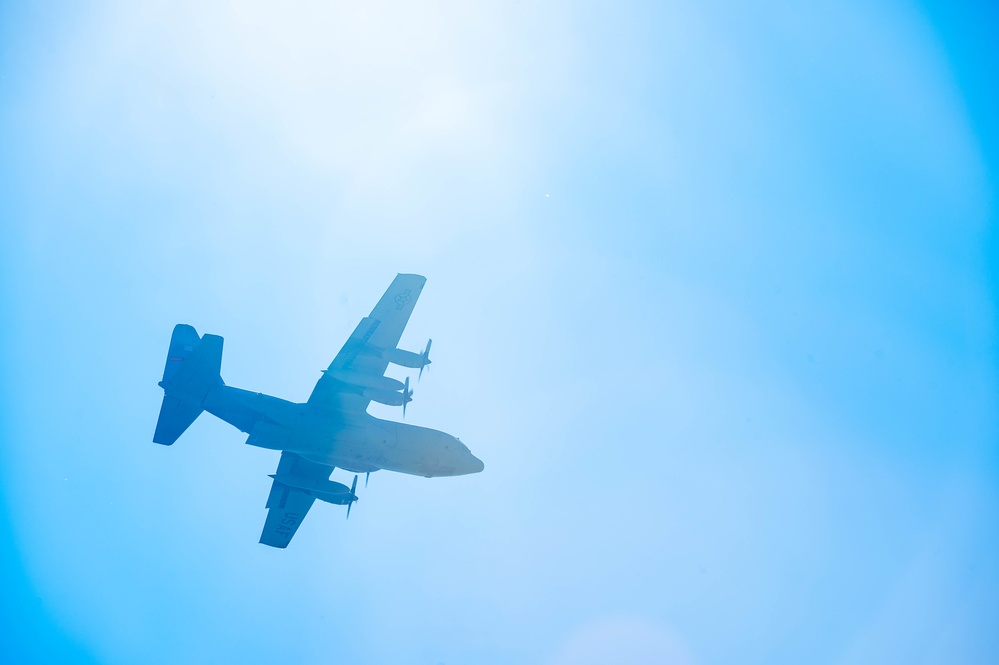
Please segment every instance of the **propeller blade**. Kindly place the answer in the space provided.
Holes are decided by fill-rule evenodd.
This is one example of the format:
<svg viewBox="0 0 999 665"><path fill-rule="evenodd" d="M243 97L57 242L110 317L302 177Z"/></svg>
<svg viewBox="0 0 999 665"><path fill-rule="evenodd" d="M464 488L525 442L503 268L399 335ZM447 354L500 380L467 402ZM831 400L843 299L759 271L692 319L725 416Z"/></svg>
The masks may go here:
<svg viewBox="0 0 999 665"><path fill-rule="evenodd" d="M366 472L365 487L366 489L368 485L368 481L370 476L370 472Z"/></svg>
<svg viewBox="0 0 999 665"><path fill-rule="evenodd" d="M348 502L348 506L346 518L349 519L349 517L352 505L357 499L355 492L358 478L358 474L355 474L350 491L353 498Z"/></svg>
<svg viewBox="0 0 999 665"><path fill-rule="evenodd" d="M406 411L406 407L409 401L411 401L413 393L409 386L409 377L407 376L404 383L403 398L403 402L402 406L403 410L403 416L405 419Z"/></svg>
<svg viewBox="0 0 999 665"><path fill-rule="evenodd" d="M429 358L429 353L432 343L432 339L428 339L428 342L424 351L422 355L422 361L418 375L418 382L422 376L424 370L431 362Z"/></svg>

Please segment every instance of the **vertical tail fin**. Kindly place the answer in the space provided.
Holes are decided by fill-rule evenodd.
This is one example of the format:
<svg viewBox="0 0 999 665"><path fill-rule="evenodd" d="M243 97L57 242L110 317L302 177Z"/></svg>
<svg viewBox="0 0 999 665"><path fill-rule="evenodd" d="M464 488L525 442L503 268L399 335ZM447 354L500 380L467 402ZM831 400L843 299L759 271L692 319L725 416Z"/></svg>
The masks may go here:
<svg viewBox="0 0 999 665"><path fill-rule="evenodd" d="M172 445L203 411L202 404L209 391L222 382L220 374L223 337L207 334L200 338L193 326L178 324L174 329L168 353L163 379L159 384L165 392L153 439L156 444Z"/></svg>
<svg viewBox="0 0 999 665"><path fill-rule="evenodd" d="M195 349L200 344L201 339L194 327L184 324L177 324L173 331L167 356L166 364L161 385L169 382L177 373L185 360L191 356Z"/></svg>

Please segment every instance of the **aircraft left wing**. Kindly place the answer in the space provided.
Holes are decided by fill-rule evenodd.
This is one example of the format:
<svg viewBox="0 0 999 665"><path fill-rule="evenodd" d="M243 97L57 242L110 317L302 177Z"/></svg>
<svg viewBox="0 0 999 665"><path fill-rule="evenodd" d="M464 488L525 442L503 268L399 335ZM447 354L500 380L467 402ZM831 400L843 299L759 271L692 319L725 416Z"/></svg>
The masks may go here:
<svg viewBox="0 0 999 665"><path fill-rule="evenodd" d="M399 342L426 281L425 277L413 274L398 274L367 318L363 318L316 385L309 399L309 404L347 411L365 411L371 400L362 394L363 389L355 384L334 377L339 372L375 379L383 377L389 363L388 358L378 352L395 350Z"/></svg>
<svg viewBox="0 0 999 665"><path fill-rule="evenodd" d="M266 505L268 513L259 542L277 548L286 548L314 502L315 498L308 493L282 483L279 479L293 477L308 481L322 482L329 479L334 467L309 461L294 453L283 451Z"/></svg>

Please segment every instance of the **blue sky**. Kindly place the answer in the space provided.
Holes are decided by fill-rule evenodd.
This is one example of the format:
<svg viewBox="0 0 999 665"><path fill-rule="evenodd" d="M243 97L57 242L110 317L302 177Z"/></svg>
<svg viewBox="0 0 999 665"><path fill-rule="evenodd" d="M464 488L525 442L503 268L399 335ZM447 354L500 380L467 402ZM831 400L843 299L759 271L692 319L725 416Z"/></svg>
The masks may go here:
<svg viewBox="0 0 999 665"><path fill-rule="evenodd" d="M995 295L999 280L995 193L999 132L997 11L986 3L822 2L798 8L781 3L297 3L277 9L263 3L97 3L87 7L7 6L0 13L0 256L3 368L0 383L1 656L20 662L131 663L220 662L604 663L991 663L999 659L999 482ZM417 388L407 419L460 436L487 467L479 476L431 480L377 472L347 523L337 507L316 506L287 552L257 545L275 453L246 447L237 430L204 416L170 449L151 444L169 331L180 321L226 338L222 377L232 385L303 401L339 346L398 271L425 274L429 281L401 345L416 351L433 336L435 365Z"/></svg>

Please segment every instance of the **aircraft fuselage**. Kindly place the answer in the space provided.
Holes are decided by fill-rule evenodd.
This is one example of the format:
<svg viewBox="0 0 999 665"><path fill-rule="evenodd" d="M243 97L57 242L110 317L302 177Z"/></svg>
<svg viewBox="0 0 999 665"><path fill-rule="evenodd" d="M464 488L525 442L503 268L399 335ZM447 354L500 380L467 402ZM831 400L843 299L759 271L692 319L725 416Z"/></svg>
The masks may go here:
<svg viewBox="0 0 999 665"><path fill-rule="evenodd" d="M482 471L483 465L459 439L441 431L377 418L367 413L351 413L335 412L219 384L209 392L204 402L205 410L248 434L247 444L270 449L293 452L313 461L360 473L382 469L427 477L463 475Z"/></svg>

